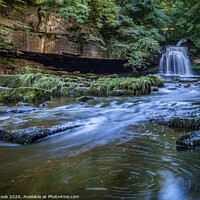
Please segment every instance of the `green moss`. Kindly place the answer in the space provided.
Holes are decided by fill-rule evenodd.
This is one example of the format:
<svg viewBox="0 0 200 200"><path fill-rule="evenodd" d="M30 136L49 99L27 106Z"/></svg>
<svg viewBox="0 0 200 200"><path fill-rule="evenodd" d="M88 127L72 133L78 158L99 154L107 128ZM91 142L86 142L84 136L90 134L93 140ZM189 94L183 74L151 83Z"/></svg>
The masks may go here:
<svg viewBox="0 0 200 200"><path fill-rule="evenodd" d="M47 33L45 34L47 39L52 40L56 39L55 38L55 34L53 33Z"/></svg>
<svg viewBox="0 0 200 200"><path fill-rule="evenodd" d="M155 75L150 75L152 74L148 75L147 77L150 81L152 86L163 87L164 87L164 79L163 81L162 77Z"/></svg>
<svg viewBox="0 0 200 200"><path fill-rule="evenodd" d="M46 91L42 89L34 88L14 88L12 89L1 90L0 93L0 101L3 102L20 101L20 100L23 101L30 102L40 100L50 100L50 92Z"/></svg>
<svg viewBox="0 0 200 200"><path fill-rule="evenodd" d="M151 84L149 80L143 77L137 79L135 78L101 78L96 81L92 82L92 84L91 88L96 91L98 91L98 96L108 96L113 94L115 92L113 91L119 90L124 91L124 94L131 95L135 95L142 94L140 95L148 94L152 91L150 90Z"/></svg>
<svg viewBox="0 0 200 200"><path fill-rule="evenodd" d="M23 87L36 88L50 91L52 96L73 96L77 97L84 96L110 96L115 95L113 96L128 95L145 95L151 93L151 86L164 86L164 81L159 77L154 75L150 75L146 77L134 78L120 78L117 76L106 77L100 78L96 80L89 80L79 77L72 76L66 75L65 77L61 77L53 75L33 74L25 74L23 75L6 75L0 76L0 86L15 88ZM25 96L25 100L36 100L37 98L34 93L28 91ZM24 96L24 93L20 94L19 92L18 96ZM4 94L4 95L6 99L6 94ZM76 83L80 82L81 84Z"/></svg>
<svg viewBox="0 0 200 200"><path fill-rule="evenodd" d="M76 97L76 101L77 103L81 102L85 102L94 98L95 97L86 96L82 96L77 98Z"/></svg>
<svg viewBox="0 0 200 200"><path fill-rule="evenodd" d="M15 105L18 106L22 106L23 104L23 102L19 102Z"/></svg>
<svg viewBox="0 0 200 200"><path fill-rule="evenodd" d="M78 87L74 89L74 95L75 97L88 96L93 95L93 91L89 89L91 88L88 87Z"/></svg>
<svg viewBox="0 0 200 200"><path fill-rule="evenodd" d="M61 96L70 96L72 92L72 89L69 87L62 87L61 92Z"/></svg>

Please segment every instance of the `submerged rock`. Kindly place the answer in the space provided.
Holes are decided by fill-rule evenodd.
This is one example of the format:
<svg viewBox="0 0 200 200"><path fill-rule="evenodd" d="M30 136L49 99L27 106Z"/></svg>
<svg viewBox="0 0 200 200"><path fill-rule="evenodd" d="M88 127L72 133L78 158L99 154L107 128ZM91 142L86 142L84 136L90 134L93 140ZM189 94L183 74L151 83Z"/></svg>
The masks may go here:
<svg viewBox="0 0 200 200"><path fill-rule="evenodd" d="M57 126L55 126L51 128L43 128L31 127L26 129L22 129L18 130L10 131L0 128L0 140L12 142L25 145L26 144L30 144L35 142L41 139L54 134L57 133L71 129L77 127L81 126L80 125L72 124L71 125Z"/></svg>
<svg viewBox="0 0 200 200"><path fill-rule="evenodd" d="M18 107L9 108L7 107L0 107L0 114L17 113L22 113L34 111L38 110L39 109L29 106L20 106Z"/></svg>
<svg viewBox="0 0 200 200"><path fill-rule="evenodd" d="M183 136L176 140L176 145L180 147L191 148L193 148L200 147L200 132L198 131L191 133L183 135Z"/></svg>
<svg viewBox="0 0 200 200"><path fill-rule="evenodd" d="M94 97L90 96L84 96L76 98L76 102L85 102L89 100L94 99Z"/></svg>
<svg viewBox="0 0 200 200"><path fill-rule="evenodd" d="M168 88L168 90L177 90L177 88L173 87L175 88Z"/></svg>

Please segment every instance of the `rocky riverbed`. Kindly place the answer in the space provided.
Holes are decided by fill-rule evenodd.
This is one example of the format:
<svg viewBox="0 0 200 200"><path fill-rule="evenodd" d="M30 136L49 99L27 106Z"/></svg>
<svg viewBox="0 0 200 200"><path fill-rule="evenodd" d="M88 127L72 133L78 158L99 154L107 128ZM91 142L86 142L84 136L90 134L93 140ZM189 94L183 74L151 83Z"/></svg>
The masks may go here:
<svg viewBox="0 0 200 200"><path fill-rule="evenodd" d="M15 102L19 101L30 102L44 100L50 100L51 97L55 96L76 98L76 102L85 102L94 98L94 97L119 96L124 96L147 95L151 93L151 91L158 91L158 87L164 87L164 82L161 77L154 75L149 75L145 77L135 78L128 77L124 78L117 75L111 75L102 77L98 77L93 74L87 74L86 77L65 75L61 76L38 74L25 74L21 75L0 75L0 102ZM58 128L56 131L51 129L38 129L32 126L30 129L16 130L1 130L0 135L0 139L2 140L14 142L21 144L30 144L40 139L56 133L63 130ZM33 111L38 109L33 108L22 102L18 102L16 107L10 108L2 107L0 110L0 114L9 113L20 113ZM47 104L43 103L40 107L46 106Z"/></svg>

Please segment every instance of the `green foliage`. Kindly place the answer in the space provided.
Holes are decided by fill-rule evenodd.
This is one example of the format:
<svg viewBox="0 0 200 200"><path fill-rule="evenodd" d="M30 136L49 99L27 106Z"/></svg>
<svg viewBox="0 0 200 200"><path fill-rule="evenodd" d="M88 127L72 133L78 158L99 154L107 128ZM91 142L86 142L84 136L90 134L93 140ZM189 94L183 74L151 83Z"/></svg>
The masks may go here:
<svg viewBox="0 0 200 200"><path fill-rule="evenodd" d="M42 0L41 5L43 5L43 10L42 8L41 13L45 14L49 9L56 8L57 12L57 16L64 18L72 18L78 23L82 23L87 19L89 15L90 9L86 0Z"/></svg>
<svg viewBox="0 0 200 200"><path fill-rule="evenodd" d="M2 0L0 0L0 7L6 7L5 2Z"/></svg>
<svg viewBox="0 0 200 200"><path fill-rule="evenodd" d="M196 64L192 64L192 68L195 69L200 70L200 64L194 63Z"/></svg>
<svg viewBox="0 0 200 200"><path fill-rule="evenodd" d="M1 25L0 23L0 48L4 47L4 48L6 47L8 49L15 50L16 48L13 44L10 38L10 36L13 32L15 30L19 31L30 32L31 30L31 28L23 23L21 22L15 22L13 26L9 26Z"/></svg>
<svg viewBox="0 0 200 200"><path fill-rule="evenodd" d="M122 3L119 3L120 8L121 6L120 13L118 23L109 43L109 48L112 53L113 54L128 60L125 66L132 66L134 71L142 70L146 68L153 56L160 52L159 42L164 40L164 38L161 34L159 30L163 25L165 20L166 20L166 16L162 14L162 12L157 6L153 0L136 1L128 0Z"/></svg>
<svg viewBox="0 0 200 200"><path fill-rule="evenodd" d="M196 51L195 48L200 50L200 34L199 36L200 28L200 17L199 19L200 13L200 4L199 0L189 0L191 1L183 0L174 0L171 6L164 1L163 6L167 5L168 11L166 11L166 13L171 19L170 23L168 24L167 37L179 40L177 39L186 39L192 42L194 46L192 51Z"/></svg>
<svg viewBox="0 0 200 200"><path fill-rule="evenodd" d="M17 22L19 23L15 23L13 29L15 29L19 31L30 32L32 30L31 27L28 26L21 22Z"/></svg>
<svg viewBox="0 0 200 200"><path fill-rule="evenodd" d="M12 46L11 41L9 39L9 34L11 31L11 29L0 25L0 48L3 47L5 47L6 45L7 48Z"/></svg>
<svg viewBox="0 0 200 200"><path fill-rule="evenodd" d="M135 78L101 78L96 81L93 81L91 88L91 90L96 91L98 96L107 96L115 94L120 92L122 96L123 95L140 95L149 94L150 92L151 83L148 78L144 77L142 77L137 79Z"/></svg>
<svg viewBox="0 0 200 200"><path fill-rule="evenodd" d="M164 41L166 38L170 40L186 39L192 42L193 44L191 51L195 53L200 49L200 4L199 0L127 0L121 1L123 0L7 0L9 1L0 0L0 7L4 7L9 4L13 9L15 16L19 15L24 12L29 5L39 8L41 14L47 16L52 11L56 12L57 16L68 20L73 26L69 28L68 32L74 32L77 38L76 39L82 43L85 41L89 41L94 43L103 50L114 57L128 60L125 66L131 66L134 71L140 71L146 68L151 61L160 51L160 43ZM23 23L16 23L13 27L2 25L0 27L0 47L4 46L12 46L9 37L10 32L17 30L29 32L33 31ZM54 39L54 33L47 33L48 38Z"/></svg>

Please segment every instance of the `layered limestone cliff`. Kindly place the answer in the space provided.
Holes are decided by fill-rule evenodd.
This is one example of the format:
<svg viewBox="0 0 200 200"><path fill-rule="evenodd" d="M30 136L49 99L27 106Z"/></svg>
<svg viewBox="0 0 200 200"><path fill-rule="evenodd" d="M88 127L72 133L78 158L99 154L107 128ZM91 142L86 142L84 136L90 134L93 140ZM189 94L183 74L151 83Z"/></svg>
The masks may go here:
<svg viewBox="0 0 200 200"><path fill-rule="evenodd" d="M61 54L63 53L76 55L81 57L96 58L110 58L107 52L102 50L102 49L92 42L86 40L80 30L79 31L73 30L75 24L66 19L59 18L53 10L50 11L43 16L38 9L33 7L29 7L26 12L20 16L16 19L22 22L32 28L31 32L19 31L16 29L10 36L10 40L17 46L19 50L23 51L43 53L48 53ZM5 10L1 12L0 19L0 23L9 27L15 25L16 17L8 14Z"/></svg>

